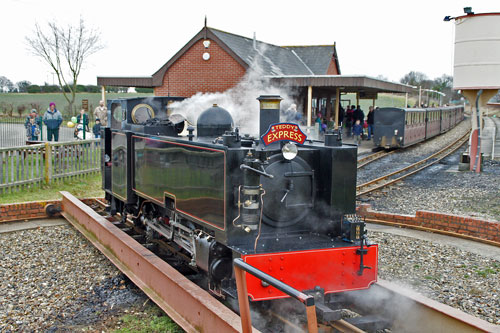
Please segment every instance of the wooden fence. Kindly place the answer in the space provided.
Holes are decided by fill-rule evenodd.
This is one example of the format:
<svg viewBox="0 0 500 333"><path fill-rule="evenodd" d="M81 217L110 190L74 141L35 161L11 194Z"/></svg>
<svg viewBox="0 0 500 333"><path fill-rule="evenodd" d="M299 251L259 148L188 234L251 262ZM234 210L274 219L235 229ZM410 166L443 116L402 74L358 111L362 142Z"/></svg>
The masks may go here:
<svg viewBox="0 0 500 333"><path fill-rule="evenodd" d="M27 188L32 188L53 182L81 176L93 173L100 172L100 161L101 157L100 142L99 138L90 140L67 142L49 143L49 142L27 146L7 148L0 148L0 193L5 193Z"/></svg>

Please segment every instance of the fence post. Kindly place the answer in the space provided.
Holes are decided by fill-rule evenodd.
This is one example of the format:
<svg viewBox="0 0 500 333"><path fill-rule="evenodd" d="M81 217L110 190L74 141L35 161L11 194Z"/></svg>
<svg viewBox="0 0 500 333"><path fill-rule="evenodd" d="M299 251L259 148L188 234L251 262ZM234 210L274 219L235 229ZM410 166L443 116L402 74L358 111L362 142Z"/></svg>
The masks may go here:
<svg viewBox="0 0 500 333"><path fill-rule="evenodd" d="M47 142L45 142L45 163L44 172L45 184L50 184L52 170L51 169L52 164L51 157L51 148L49 143Z"/></svg>

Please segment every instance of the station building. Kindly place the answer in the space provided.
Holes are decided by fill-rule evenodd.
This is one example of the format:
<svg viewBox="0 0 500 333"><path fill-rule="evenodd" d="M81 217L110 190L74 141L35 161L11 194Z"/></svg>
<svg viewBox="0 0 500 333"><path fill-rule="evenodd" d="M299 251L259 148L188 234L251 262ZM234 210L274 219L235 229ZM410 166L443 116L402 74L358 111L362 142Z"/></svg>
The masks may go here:
<svg viewBox="0 0 500 333"><path fill-rule="evenodd" d="M154 88L154 96L167 96L190 97L198 93L207 93L222 92L235 86L252 66L259 66L261 75L267 77L271 82L292 87L297 94L296 98L303 108L309 126L313 117L320 109L327 118L338 114L338 103L334 100L340 100L340 93L355 92L359 103L359 98L370 98L375 100L378 92L387 92L408 93L414 89L409 86L362 76L342 76L335 44L329 45L278 46L205 26L196 35L156 72L152 76L134 77L98 77L96 82L104 88L109 86Z"/></svg>

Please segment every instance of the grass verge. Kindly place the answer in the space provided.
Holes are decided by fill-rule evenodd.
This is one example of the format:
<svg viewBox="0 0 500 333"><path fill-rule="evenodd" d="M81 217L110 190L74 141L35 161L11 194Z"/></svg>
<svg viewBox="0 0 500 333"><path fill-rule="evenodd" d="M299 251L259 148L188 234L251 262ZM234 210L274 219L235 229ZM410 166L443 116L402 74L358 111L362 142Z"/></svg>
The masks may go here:
<svg viewBox="0 0 500 333"><path fill-rule="evenodd" d="M8 193L3 193L0 197L0 204L34 201L51 200L60 199L61 197L58 191L67 191L80 198L87 197L104 197L104 192L101 188L101 173L99 173L77 178L60 181L47 185L43 185L30 189L22 189L16 192Z"/></svg>
<svg viewBox="0 0 500 333"><path fill-rule="evenodd" d="M174 321L164 314L164 313L161 309L154 305L148 307L142 312L131 314L127 314L120 317L112 331L116 333L151 333L162 332L179 333L184 332Z"/></svg>

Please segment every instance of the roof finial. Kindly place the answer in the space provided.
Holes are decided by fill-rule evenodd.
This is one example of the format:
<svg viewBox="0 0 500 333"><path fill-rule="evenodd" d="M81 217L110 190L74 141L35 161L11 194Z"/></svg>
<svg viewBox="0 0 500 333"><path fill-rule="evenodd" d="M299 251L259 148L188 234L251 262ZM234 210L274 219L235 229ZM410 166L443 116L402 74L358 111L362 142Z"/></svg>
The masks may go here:
<svg viewBox="0 0 500 333"><path fill-rule="evenodd" d="M204 38L207 39L207 17L205 14L204 27L204 31L205 35Z"/></svg>

